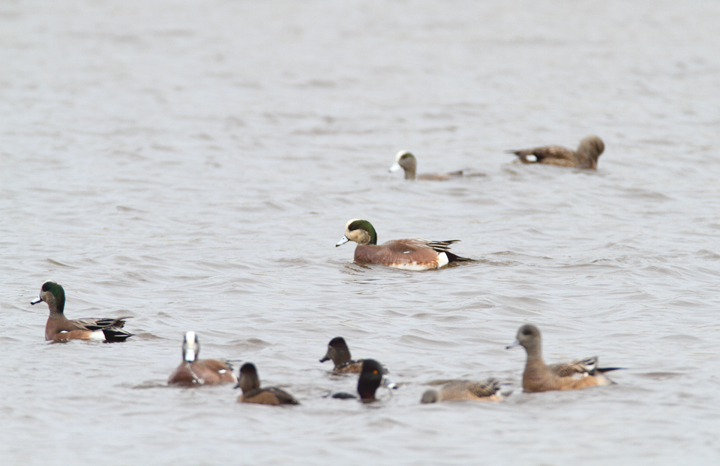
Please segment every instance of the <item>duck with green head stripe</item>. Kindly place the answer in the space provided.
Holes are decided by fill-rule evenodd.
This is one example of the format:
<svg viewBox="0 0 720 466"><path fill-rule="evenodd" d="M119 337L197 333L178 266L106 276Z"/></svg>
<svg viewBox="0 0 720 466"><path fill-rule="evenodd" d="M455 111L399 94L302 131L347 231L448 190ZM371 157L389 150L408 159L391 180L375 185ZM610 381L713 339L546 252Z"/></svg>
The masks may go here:
<svg viewBox="0 0 720 466"><path fill-rule="evenodd" d="M354 260L359 263L379 264L407 270L423 270L439 268L453 262L463 262L473 260L455 255L449 251L451 245L460 240L430 241L422 239L407 239L393 240L377 245L377 233L368 220L354 219L347 223L344 236L335 246L339 246L349 241L353 241L357 243L354 255Z"/></svg>
<svg viewBox="0 0 720 466"><path fill-rule="evenodd" d="M74 339L114 342L124 341L133 335L122 328L129 317L109 318L91 318L72 320L67 319L64 314L65 296L63 287L54 281L48 281L42 284L39 299L30 303L34 305L43 302L47 302L50 313L46 326L45 339L55 341Z"/></svg>

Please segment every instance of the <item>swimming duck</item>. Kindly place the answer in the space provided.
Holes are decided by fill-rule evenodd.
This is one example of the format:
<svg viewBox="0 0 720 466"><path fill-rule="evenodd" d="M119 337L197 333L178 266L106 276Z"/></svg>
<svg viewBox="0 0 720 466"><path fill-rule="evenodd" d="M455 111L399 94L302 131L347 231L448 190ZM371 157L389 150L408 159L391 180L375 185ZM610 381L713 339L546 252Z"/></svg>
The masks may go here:
<svg viewBox="0 0 720 466"><path fill-rule="evenodd" d="M375 394L378 387L382 384L384 375L384 368L379 362L373 359L364 359L362 365L362 367L358 381L357 391L360 396L361 401L366 402L376 401Z"/></svg>
<svg viewBox="0 0 720 466"><path fill-rule="evenodd" d="M363 360L352 360L351 357L350 351L345 341L342 337L335 337L329 342L327 352L325 356L319 361L322 363L328 360L332 360L334 364L333 372L340 373L361 373L362 365Z"/></svg>
<svg viewBox="0 0 720 466"><path fill-rule="evenodd" d="M256 368L253 363L245 363L240 370L239 382L236 388L241 388L243 393L238 399L238 402L263 404L272 405L282 405L287 404L296 405L300 403L291 395L282 389L273 387L265 388L260 388L260 383Z"/></svg>
<svg viewBox="0 0 720 466"><path fill-rule="evenodd" d="M566 363L547 365L543 361L541 351L541 335L539 330L535 325L525 324L518 330L516 342L506 348L510 348L520 345L526 349L527 357L523 378L523 390L528 393L545 391L579 389L594 386L615 384L603 374L620 368L598 368L598 357L593 357Z"/></svg>
<svg viewBox="0 0 720 466"><path fill-rule="evenodd" d="M518 150L509 150L508 152L517 155L522 163L538 163L558 166L597 170L598 157L604 152L604 142L597 136L591 135L582 139L577 150L573 150L558 146L547 146Z"/></svg>
<svg viewBox="0 0 720 466"><path fill-rule="evenodd" d="M397 153L395 163L390 167L389 172L395 172L401 168L404 170L405 180L421 180L442 181L465 176L485 176L485 174L481 173L472 172L468 170L462 170L441 174L424 174L416 175L417 161L414 155L407 151L401 151Z"/></svg>
<svg viewBox="0 0 720 466"><path fill-rule="evenodd" d="M432 403L442 401L457 400L500 401L504 398L499 394L500 384L496 379L489 379L483 382L463 381L464 380L452 381L444 384L439 391L431 390L426 391L422 396L421 403Z"/></svg>
<svg viewBox="0 0 720 466"><path fill-rule="evenodd" d="M237 383L237 379L232 371L232 367L228 362L215 359L207 359L199 360L198 357L200 349L199 341L194 331L188 331L184 337L182 348L183 361L169 378L168 383L171 384L207 385L229 383Z"/></svg>
<svg viewBox="0 0 720 466"><path fill-rule="evenodd" d="M353 241L357 243L354 255L354 261L361 263L368 263L385 265L401 269L412 270L424 270L442 267L452 262L472 261L449 252L450 245L460 240L436 241L430 241L422 239L403 239L389 241L377 246L377 235L375 230L368 220L354 219L347 223L344 236L335 246L340 246L349 241Z"/></svg>
<svg viewBox="0 0 720 466"><path fill-rule="evenodd" d="M42 286L38 300L31 302L32 306L41 302L47 302L50 312L45 331L45 339L49 341L57 341L73 339L118 342L124 341L133 335L122 328L129 317L109 318L92 318L69 320L64 316L65 295L63 287L54 281L46 281Z"/></svg>

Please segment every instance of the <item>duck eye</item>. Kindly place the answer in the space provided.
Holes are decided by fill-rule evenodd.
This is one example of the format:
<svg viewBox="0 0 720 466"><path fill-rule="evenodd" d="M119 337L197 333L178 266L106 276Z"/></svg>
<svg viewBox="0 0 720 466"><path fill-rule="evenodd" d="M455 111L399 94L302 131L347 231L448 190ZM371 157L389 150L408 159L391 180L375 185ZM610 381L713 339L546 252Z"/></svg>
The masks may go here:
<svg viewBox="0 0 720 466"><path fill-rule="evenodd" d="M527 329L523 331L523 335L527 336L531 335L531 331L528 329Z"/></svg>
<svg viewBox="0 0 720 466"><path fill-rule="evenodd" d="M377 370L373 370L373 374L378 374L378 371Z"/></svg>

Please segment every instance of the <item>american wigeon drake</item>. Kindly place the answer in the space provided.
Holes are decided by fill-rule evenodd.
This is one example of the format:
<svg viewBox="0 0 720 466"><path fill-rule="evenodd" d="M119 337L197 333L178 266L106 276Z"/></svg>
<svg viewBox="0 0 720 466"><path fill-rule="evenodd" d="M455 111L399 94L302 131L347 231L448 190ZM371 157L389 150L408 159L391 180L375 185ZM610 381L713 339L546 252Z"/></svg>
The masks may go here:
<svg viewBox="0 0 720 466"><path fill-rule="evenodd" d="M416 174L417 166L417 162L416 158L412 153L403 150L397 153L395 163L390 167L389 171L394 172L402 168L404 171L404 178L407 180L419 180L442 181L448 180L465 176L470 177L485 176L484 173L473 172L469 170L462 170L439 174Z"/></svg>
<svg viewBox="0 0 720 466"><path fill-rule="evenodd" d="M215 359L209 359L199 360L198 357L200 349L199 339L194 331L187 331L184 337L182 348L183 361L171 375L168 380L168 384L201 385L208 385L228 383L237 383L237 379L233 372L233 368L228 362Z"/></svg>
<svg viewBox="0 0 720 466"><path fill-rule="evenodd" d="M422 239L408 239L392 240L377 246L377 235L375 230L368 220L354 219L347 223L344 236L335 246L340 246L349 241L353 241L357 243L354 255L354 260L359 263L379 264L407 270L425 270L443 267L452 262L472 261L472 259L461 257L449 252L450 245L460 240L436 241L430 241Z"/></svg>
<svg viewBox="0 0 720 466"><path fill-rule="evenodd" d="M350 351L343 337L335 337L329 342L326 354L320 361L322 363L329 360L332 360L334 364L333 372L338 373L361 373L362 365L363 360L352 360Z"/></svg>
<svg viewBox="0 0 720 466"><path fill-rule="evenodd" d="M300 403L291 395L282 389L273 387L265 388L260 388L260 383L256 368L253 363L245 363L240 370L239 382L236 388L241 388L243 393L238 399L238 402L263 404L272 405L282 405L287 404L296 405Z"/></svg>
<svg viewBox="0 0 720 466"><path fill-rule="evenodd" d="M452 381L443 385L439 391L433 390L426 391L422 396L421 403L432 403L441 401L460 400L491 401L500 401L504 398L498 393L500 390L500 383L495 379L489 379L483 382L466 381L460 380L456 381Z"/></svg>
<svg viewBox="0 0 720 466"><path fill-rule="evenodd" d="M63 287L54 281L46 281L42 285L38 301L31 301L32 305L45 301L48 305L50 313L45 330L45 339L55 341L72 339L117 342L124 341L133 335L122 328L129 317L109 318L92 318L69 320L64 316L65 295Z"/></svg>
<svg viewBox="0 0 720 466"><path fill-rule="evenodd" d="M518 330L516 342L507 349L520 345L524 347L527 353L527 358L523 378L523 390L528 393L561 390L579 389L594 386L615 384L603 374L620 368L598 368L598 357L593 357L566 363L546 365L542 359L541 346L541 333L535 325L525 324Z"/></svg>
<svg viewBox="0 0 720 466"><path fill-rule="evenodd" d="M582 139L577 150L573 150L560 146L547 146L518 150L509 150L508 152L516 155L522 163L536 163L566 167L586 169L597 169L598 159L604 150L604 142L597 136L591 135Z"/></svg>

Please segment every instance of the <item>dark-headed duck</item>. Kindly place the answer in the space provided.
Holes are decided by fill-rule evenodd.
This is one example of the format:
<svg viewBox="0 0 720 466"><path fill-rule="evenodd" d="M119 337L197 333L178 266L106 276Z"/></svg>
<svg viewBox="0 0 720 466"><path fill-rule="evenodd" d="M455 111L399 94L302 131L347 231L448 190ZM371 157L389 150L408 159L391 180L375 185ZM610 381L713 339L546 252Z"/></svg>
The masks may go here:
<svg viewBox="0 0 720 466"><path fill-rule="evenodd" d="M337 373L360 373L361 371L363 360L352 360L351 357L350 351L343 337L335 337L329 342L327 352L325 356L319 361L322 363L329 360L333 360L334 366L333 371Z"/></svg>
<svg viewBox="0 0 720 466"><path fill-rule="evenodd" d="M243 393L238 399L238 402L263 404L272 405L282 405L286 404L297 405L299 403L293 396L281 389L273 387L265 388L260 388L260 381L254 364L250 363L245 363L240 370L239 382L236 388L241 388Z"/></svg>
<svg viewBox="0 0 720 466"><path fill-rule="evenodd" d="M46 281L42 286L38 300L30 302L34 305L44 301L48 304L50 314L46 325L45 334L45 340L59 341L72 339L114 342L121 342L133 335L122 328L129 317L109 318L91 318L72 320L67 319L64 314L65 296L63 287L54 281Z"/></svg>
<svg viewBox="0 0 720 466"><path fill-rule="evenodd" d="M379 264L407 270L425 270L439 268L453 262L471 261L472 259L457 256L449 251L451 245L460 240L430 241L422 239L408 239L392 240L377 246L377 233L368 220L354 219L347 223L344 236L335 246L339 246L349 241L353 241L357 243L354 255L354 260L359 263Z"/></svg>

